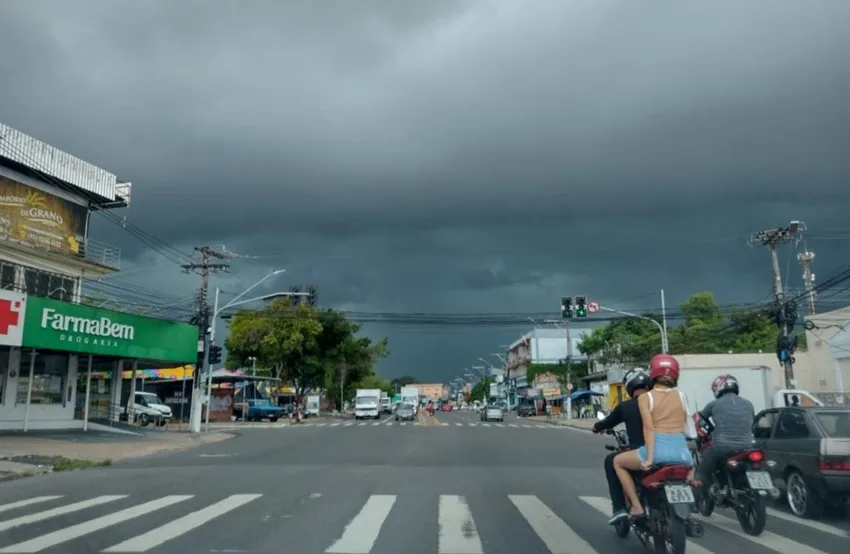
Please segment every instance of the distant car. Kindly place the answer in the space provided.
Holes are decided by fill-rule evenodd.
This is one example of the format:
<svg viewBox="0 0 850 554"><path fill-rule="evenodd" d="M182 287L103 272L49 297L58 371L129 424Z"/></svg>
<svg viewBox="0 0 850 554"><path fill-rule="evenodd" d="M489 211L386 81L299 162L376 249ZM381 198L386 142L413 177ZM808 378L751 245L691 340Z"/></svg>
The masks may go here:
<svg viewBox="0 0 850 554"><path fill-rule="evenodd" d="M481 412L481 420L485 422L489 421L493 421L504 422L504 413L501 406L496 405L487 405Z"/></svg>
<svg viewBox="0 0 850 554"><path fill-rule="evenodd" d="M395 414L395 421L413 421L415 416L415 411L413 405L408 403L402 403L398 405Z"/></svg>
<svg viewBox="0 0 850 554"><path fill-rule="evenodd" d="M530 404L520 404L517 409L517 413L519 417L528 417L536 415L536 410L534 406Z"/></svg>
<svg viewBox="0 0 850 554"><path fill-rule="evenodd" d="M453 405L449 403L443 403L441 406L441 411L446 412L451 412L453 409Z"/></svg>

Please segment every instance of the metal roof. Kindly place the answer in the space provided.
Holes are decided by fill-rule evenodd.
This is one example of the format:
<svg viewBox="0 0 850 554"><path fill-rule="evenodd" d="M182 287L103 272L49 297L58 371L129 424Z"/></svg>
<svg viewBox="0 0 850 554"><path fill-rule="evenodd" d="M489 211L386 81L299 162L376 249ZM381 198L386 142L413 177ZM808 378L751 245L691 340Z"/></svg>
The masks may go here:
<svg viewBox="0 0 850 554"><path fill-rule="evenodd" d="M118 206L127 206L129 202L131 183L120 183L117 176L108 171L58 149L8 126L0 123L0 157L33 171L61 181L88 193L99 200L98 204L107 204L114 203Z"/></svg>

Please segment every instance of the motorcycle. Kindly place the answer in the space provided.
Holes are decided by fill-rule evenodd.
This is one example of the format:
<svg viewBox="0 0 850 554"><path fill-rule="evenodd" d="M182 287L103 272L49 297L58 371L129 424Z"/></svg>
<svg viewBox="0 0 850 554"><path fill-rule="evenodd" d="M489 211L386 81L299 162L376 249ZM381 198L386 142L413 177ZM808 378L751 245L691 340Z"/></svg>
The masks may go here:
<svg viewBox="0 0 850 554"><path fill-rule="evenodd" d="M709 517L717 506L732 508L735 512L743 531L752 536L759 536L765 530L768 498L777 499L781 492L774 486L771 476L764 468L773 467L775 462L766 460L764 452L758 449L746 449L729 455L713 474L712 486L703 488L696 501L697 509L702 516ZM700 463L702 455L712 443L714 425L696 412L692 417L696 428L696 447L693 453L695 466Z"/></svg>
<svg viewBox="0 0 850 554"><path fill-rule="evenodd" d="M614 525L617 536L624 539L632 528L643 546L648 548L651 542L657 554L684 554L687 538L701 538L705 531L701 524L690 519L692 505L695 500L693 491L686 480L691 468L681 465L663 465L651 468L645 472L635 472L635 483L638 495L646 512L646 516L621 520ZM612 435L618 445L606 445L607 451L622 452L630 449L625 431L606 430L606 434ZM626 507L630 509L630 502L626 497Z"/></svg>

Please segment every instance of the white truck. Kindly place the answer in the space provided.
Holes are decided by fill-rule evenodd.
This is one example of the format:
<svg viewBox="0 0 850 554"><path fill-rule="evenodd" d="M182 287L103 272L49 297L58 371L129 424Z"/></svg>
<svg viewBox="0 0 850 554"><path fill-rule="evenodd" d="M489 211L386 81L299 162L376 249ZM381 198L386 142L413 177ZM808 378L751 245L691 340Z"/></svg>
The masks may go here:
<svg viewBox="0 0 850 554"><path fill-rule="evenodd" d="M392 405L391 400L387 392L382 391L380 399L380 409L381 413L388 414L392 414L393 410L392 409Z"/></svg>
<svg viewBox="0 0 850 554"><path fill-rule="evenodd" d="M401 399L401 403L411 404L414 410L414 414L418 412L419 404L419 390L418 386L412 385L408 385L406 386L402 386L400 391Z"/></svg>
<svg viewBox="0 0 850 554"><path fill-rule="evenodd" d="M357 389L355 399L355 420L368 418L375 419L380 419L380 405L381 389Z"/></svg>
<svg viewBox="0 0 850 554"><path fill-rule="evenodd" d="M693 413L704 408L707 403L714 399L711 389L712 380L721 375L731 375L738 380L741 396L751 401L756 413L768 408L789 405L796 399L801 405L823 405L820 401L809 392L802 390L773 389L771 368L763 366L758 367L708 368L683 369L680 374L677 388L686 395L689 411Z"/></svg>
<svg viewBox="0 0 850 554"><path fill-rule="evenodd" d="M318 417L320 414L320 395L308 395L306 398L306 407L305 412L307 417Z"/></svg>

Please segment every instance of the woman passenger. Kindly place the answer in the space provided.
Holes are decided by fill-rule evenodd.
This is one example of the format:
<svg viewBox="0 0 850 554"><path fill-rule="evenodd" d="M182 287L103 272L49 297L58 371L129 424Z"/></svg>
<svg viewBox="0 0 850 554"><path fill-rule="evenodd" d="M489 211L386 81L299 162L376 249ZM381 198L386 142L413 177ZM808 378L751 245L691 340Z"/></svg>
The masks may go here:
<svg viewBox="0 0 850 554"><path fill-rule="evenodd" d="M659 354L652 358L649 365L651 379L654 385L652 390L640 396L638 400L643 426L645 445L636 450L622 452L614 458L614 468L631 505L629 517L638 517L644 515L644 510L637 495L634 481L631 472L650 469L654 464L679 464L692 467L692 459L685 434L688 415L684 395L676 389L680 371L678 361L670 354ZM688 477L688 481L693 484L693 468Z"/></svg>

